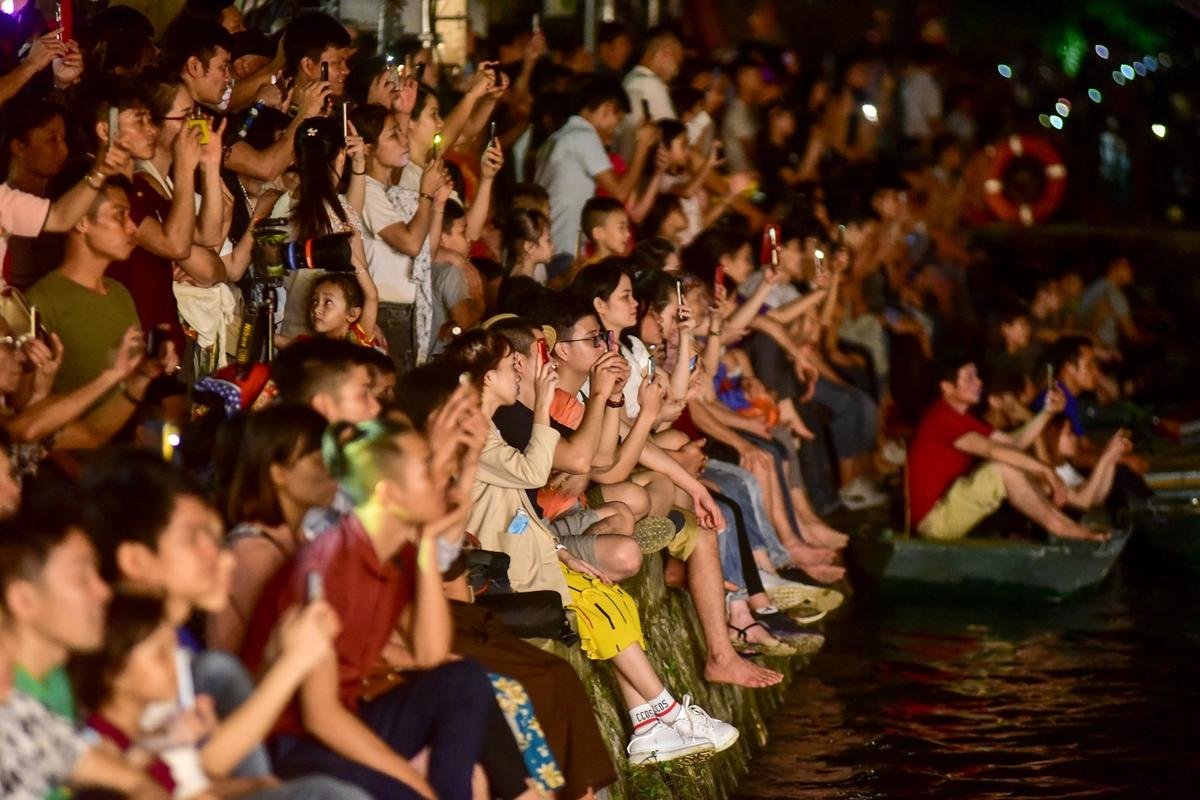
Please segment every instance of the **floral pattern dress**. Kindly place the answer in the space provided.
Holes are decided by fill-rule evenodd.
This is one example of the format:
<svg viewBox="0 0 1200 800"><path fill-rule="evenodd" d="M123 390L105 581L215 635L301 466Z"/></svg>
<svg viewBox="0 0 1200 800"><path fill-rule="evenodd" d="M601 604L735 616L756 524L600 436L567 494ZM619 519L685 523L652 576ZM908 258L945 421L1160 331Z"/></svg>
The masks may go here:
<svg viewBox="0 0 1200 800"><path fill-rule="evenodd" d="M512 732L523 757L528 773L544 792L553 792L564 786L565 780L547 743L542 728L535 715L532 703L522 684L511 678L494 673L488 674L498 704Z"/></svg>
<svg viewBox="0 0 1200 800"><path fill-rule="evenodd" d="M414 307L414 339L417 351L416 364L420 365L428 361L433 345L433 325L432 254L430 237L427 236L417 256L412 260L410 277L416 288ZM418 192L398 185L392 185L387 190L387 198L403 216L406 222L410 222L417 212L420 198Z"/></svg>

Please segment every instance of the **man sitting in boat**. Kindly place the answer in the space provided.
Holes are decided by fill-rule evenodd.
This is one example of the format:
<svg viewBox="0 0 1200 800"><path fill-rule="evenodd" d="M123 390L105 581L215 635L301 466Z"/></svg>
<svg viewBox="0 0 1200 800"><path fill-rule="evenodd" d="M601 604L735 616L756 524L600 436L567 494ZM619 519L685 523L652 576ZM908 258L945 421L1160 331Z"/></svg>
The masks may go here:
<svg viewBox="0 0 1200 800"><path fill-rule="evenodd" d="M1098 540L1108 539L1108 533L1097 533L1077 523L1058 509L1067 501L1066 488L1052 467L1025 452L1037 439L1050 418L1064 409L1065 399L1061 391L1051 391L1043 410L1011 434L996 430L969 412L981 400L982 386L974 359L963 356L949 358L938 371L940 397L923 416L909 447L907 478L910 524L923 537L949 541L965 537L981 520L998 510L1004 500L1052 534L1064 538Z"/></svg>

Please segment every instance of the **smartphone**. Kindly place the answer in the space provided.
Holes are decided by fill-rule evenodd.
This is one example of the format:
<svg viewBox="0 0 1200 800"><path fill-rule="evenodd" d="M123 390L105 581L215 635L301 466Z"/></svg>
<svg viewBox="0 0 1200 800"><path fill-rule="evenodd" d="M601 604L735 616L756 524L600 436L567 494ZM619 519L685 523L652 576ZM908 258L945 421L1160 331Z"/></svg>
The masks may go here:
<svg viewBox="0 0 1200 800"><path fill-rule="evenodd" d="M676 293L677 299L677 305L681 307L684 303L683 288L682 280L677 279L675 282Z"/></svg>
<svg viewBox="0 0 1200 800"><path fill-rule="evenodd" d="M655 379L656 371L656 362L653 356L651 356L648 362L646 374L646 379L652 381Z"/></svg>
<svg viewBox="0 0 1200 800"><path fill-rule="evenodd" d="M548 346L545 339L537 339L536 341L540 364L545 365L550 363L550 356Z"/></svg>
<svg viewBox="0 0 1200 800"><path fill-rule="evenodd" d="M415 70L415 78L419 84L421 81L422 83L427 64L423 62L423 63L416 65Z"/></svg>
<svg viewBox="0 0 1200 800"><path fill-rule="evenodd" d="M176 648L175 654L177 689L177 697L180 708L187 710L195 707L196 703L195 691L191 669L191 659L187 651L182 648Z"/></svg>
<svg viewBox="0 0 1200 800"><path fill-rule="evenodd" d="M325 596L324 589L323 574L313 569L306 574L306 602L310 603L323 600Z"/></svg>
<svg viewBox="0 0 1200 800"><path fill-rule="evenodd" d="M610 352L613 348L614 334L613 330L605 330L603 333L605 344L605 350Z"/></svg>
<svg viewBox="0 0 1200 800"><path fill-rule="evenodd" d="M718 264L714 273L714 290L725 288L725 270L723 265Z"/></svg>
<svg viewBox="0 0 1200 800"><path fill-rule="evenodd" d="M109 142L110 146L117 141L120 134L120 128L119 117L120 109L114 105L110 105L108 110Z"/></svg>
<svg viewBox="0 0 1200 800"><path fill-rule="evenodd" d="M496 123L493 119L490 124L489 133L489 138L485 149L490 149L496 141Z"/></svg>
<svg viewBox="0 0 1200 800"><path fill-rule="evenodd" d="M1048 393L1054 390L1055 386L1054 368L1052 364L1046 364L1046 391Z"/></svg>
<svg viewBox="0 0 1200 800"><path fill-rule="evenodd" d="M430 156L433 160L440 158L443 139L441 132L434 134Z"/></svg>
<svg viewBox="0 0 1200 800"><path fill-rule="evenodd" d="M342 117L343 139L344 141L348 140L350 134L349 130L348 111L348 103L343 103L342 108Z"/></svg>
<svg viewBox="0 0 1200 800"><path fill-rule="evenodd" d="M768 236L770 243L770 261L773 266L778 267L779 263L779 251L776 227L770 225L767 230Z"/></svg>
<svg viewBox="0 0 1200 800"><path fill-rule="evenodd" d="M494 84L498 87L502 85L501 66L499 63L495 63L490 68L492 72Z"/></svg>
<svg viewBox="0 0 1200 800"><path fill-rule="evenodd" d="M199 142L202 145L207 145L211 140L211 128L209 120L205 117L198 115L198 112L194 112L193 116L186 123L187 129L196 129L200 131Z"/></svg>
<svg viewBox="0 0 1200 800"><path fill-rule="evenodd" d="M532 20L531 29L533 33L537 33L541 30L540 21L540 14L536 13L532 15Z"/></svg>
<svg viewBox="0 0 1200 800"><path fill-rule="evenodd" d="M152 359L160 359L162 358L166 340L162 330L158 328L150 328L146 333L146 352L148 357Z"/></svg>
<svg viewBox="0 0 1200 800"><path fill-rule="evenodd" d="M330 78L330 73L329 62L322 61L320 65L320 80L323 82L329 82Z"/></svg>
<svg viewBox="0 0 1200 800"><path fill-rule="evenodd" d="M649 100L643 97L641 101L641 106L643 114L643 121L653 121L651 114Z"/></svg>
<svg viewBox="0 0 1200 800"><path fill-rule="evenodd" d="M37 307L31 305L29 310L30 326L29 337L31 341L38 338L39 326L39 319L40 315Z"/></svg>

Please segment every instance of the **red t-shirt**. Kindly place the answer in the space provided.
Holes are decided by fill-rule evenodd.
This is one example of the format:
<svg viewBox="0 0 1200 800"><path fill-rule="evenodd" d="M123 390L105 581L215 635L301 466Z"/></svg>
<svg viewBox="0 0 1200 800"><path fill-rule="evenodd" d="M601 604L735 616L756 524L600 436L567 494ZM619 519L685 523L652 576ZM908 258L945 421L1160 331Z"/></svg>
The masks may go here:
<svg viewBox="0 0 1200 800"><path fill-rule="evenodd" d="M908 452L908 493L911 525L919 525L943 495L957 479L965 475L975 466L976 458L957 449L954 443L967 433L976 432L986 437L991 435L993 428L985 422L968 413L959 413L943 399L939 399L924 415L911 441Z"/></svg>
<svg viewBox="0 0 1200 800"><path fill-rule="evenodd" d="M173 263L169 260L153 254L139 246L134 249L128 260L111 264L105 275L122 283L131 294L143 329L166 327L179 357L183 358L185 341L184 333L179 318L177 302L173 291L174 273ZM144 173L135 173L132 179L133 190L129 198L131 206L130 217L138 227L146 217L152 217L161 223L166 221L172 203L153 188L153 180Z"/></svg>
<svg viewBox="0 0 1200 800"><path fill-rule="evenodd" d="M252 617L241 652L242 659L253 674L263 666L264 651L277 622L286 609L304 601L308 572L317 571L323 575L325 598L336 611L343 627L334 644L338 659L339 697L343 705L352 712L356 711L363 682L382 661L382 653L403 612L415 598L416 546L409 542L388 562L380 563L370 538L355 515L349 513L334 527L303 548L268 582ZM304 736L297 700L293 701L277 722L275 732Z"/></svg>

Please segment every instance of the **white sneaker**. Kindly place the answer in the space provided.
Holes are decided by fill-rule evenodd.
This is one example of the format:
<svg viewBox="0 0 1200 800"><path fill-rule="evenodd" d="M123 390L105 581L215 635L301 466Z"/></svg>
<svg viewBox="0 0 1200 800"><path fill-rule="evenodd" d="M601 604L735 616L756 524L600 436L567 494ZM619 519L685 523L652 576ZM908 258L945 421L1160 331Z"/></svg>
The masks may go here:
<svg viewBox="0 0 1200 800"><path fill-rule="evenodd" d="M671 725L686 741L707 741L716 753L722 752L732 746L739 739L739 731L733 726L712 717L699 706L692 704L690 695L685 695L680 702L681 713Z"/></svg>
<svg viewBox="0 0 1200 800"><path fill-rule="evenodd" d="M711 740L683 735L672 727L660 722L649 731L643 734L633 736L626 747L630 765L639 765L649 763L662 763L675 760L684 759L690 764L701 763L713 755L715 751Z"/></svg>
<svg viewBox="0 0 1200 800"><path fill-rule="evenodd" d="M877 489L869 482L861 478L857 478L840 489L839 496L842 502L848 509L855 511L880 506L888 501L888 496Z"/></svg>

